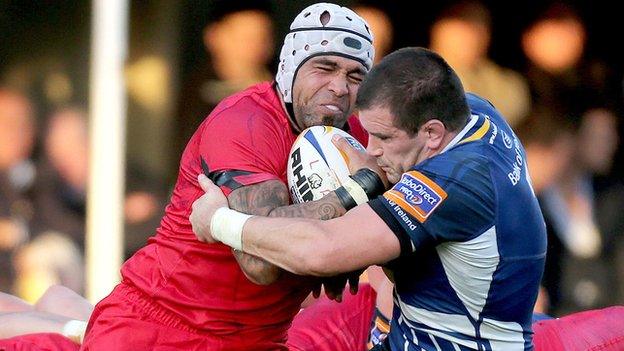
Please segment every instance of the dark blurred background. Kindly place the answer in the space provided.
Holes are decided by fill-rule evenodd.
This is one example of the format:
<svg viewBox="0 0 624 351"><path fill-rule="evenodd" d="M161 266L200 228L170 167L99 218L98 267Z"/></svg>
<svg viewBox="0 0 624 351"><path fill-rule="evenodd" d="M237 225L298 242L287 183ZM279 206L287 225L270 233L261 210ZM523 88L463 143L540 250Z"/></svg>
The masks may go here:
<svg viewBox="0 0 624 351"><path fill-rule="evenodd" d="M624 258L622 241L624 218L618 211L624 205L622 129L624 55L619 46L622 17L615 2L599 1L550 2L533 0L520 2L450 1L407 3L388 1L336 1L359 12L370 24L376 37L378 56L404 46L426 46L440 53L458 72L466 88L488 98L503 112L526 146L531 174L549 229L549 257L539 309L555 315L624 302ZM0 1L0 291L12 292L34 302L50 284L62 283L83 292L84 226L87 170L89 71L91 35L91 3L87 1ZM313 1L130 0L129 44L125 76L128 97L125 220L125 252L126 258L143 245L159 223L184 145L199 123L222 98L259 81L272 79L283 38L294 16Z"/></svg>

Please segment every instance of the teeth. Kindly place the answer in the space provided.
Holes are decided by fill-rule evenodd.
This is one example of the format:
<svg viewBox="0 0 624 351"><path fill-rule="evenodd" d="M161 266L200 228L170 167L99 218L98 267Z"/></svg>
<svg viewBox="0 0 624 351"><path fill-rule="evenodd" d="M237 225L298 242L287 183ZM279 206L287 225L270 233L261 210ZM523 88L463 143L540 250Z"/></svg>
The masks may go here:
<svg viewBox="0 0 624 351"><path fill-rule="evenodd" d="M333 111L338 111L340 110L337 106L333 105L325 105L327 108Z"/></svg>

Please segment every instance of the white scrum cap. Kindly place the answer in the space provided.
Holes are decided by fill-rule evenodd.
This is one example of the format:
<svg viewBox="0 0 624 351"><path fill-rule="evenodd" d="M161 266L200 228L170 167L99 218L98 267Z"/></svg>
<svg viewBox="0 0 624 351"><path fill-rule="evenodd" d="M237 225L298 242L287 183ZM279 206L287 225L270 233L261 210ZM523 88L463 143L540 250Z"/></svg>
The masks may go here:
<svg viewBox="0 0 624 351"><path fill-rule="evenodd" d="M296 17L290 27L290 31L286 36L280 54L280 60L276 77L276 81L286 103L292 103L292 87L299 67L309 59L316 56L325 55L335 55L350 58L361 63L369 70L373 64L374 52L372 44L373 36L367 23L358 15L348 8L329 3L317 3L306 8ZM320 19L325 12L328 16L328 22L323 24Z"/></svg>

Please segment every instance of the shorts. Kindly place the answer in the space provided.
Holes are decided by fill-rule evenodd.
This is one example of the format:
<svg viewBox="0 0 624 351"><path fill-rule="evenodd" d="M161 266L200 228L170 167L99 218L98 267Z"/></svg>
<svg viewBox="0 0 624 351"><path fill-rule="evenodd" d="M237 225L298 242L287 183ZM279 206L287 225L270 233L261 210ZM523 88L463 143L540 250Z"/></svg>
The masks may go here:
<svg viewBox="0 0 624 351"><path fill-rule="evenodd" d="M376 293L369 284L360 284L357 295L352 295L346 290L343 295L343 299L341 303L329 300L326 296L321 297L316 303L303 310L295 317L291 327L288 332L288 350L293 351L351 351L366 350L367 343L370 333L371 320L375 309Z"/></svg>
<svg viewBox="0 0 624 351"><path fill-rule="evenodd" d="M296 316L288 333L288 339L275 341L270 328L265 329L269 334L264 336L256 332L251 335L235 333L228 337L216 336L188 325L173 313L157 305L147 296L128 284L120 283L109 296L97 304L90 320L81 350L109 350L114 349L119 351L152 350L209 350L214 351L281 350L301 351L314 350L318 351L365 350L366 343L375 302L375 293L369 285L362 285L357 295L353 296L346 292L341 303L330 301L325 296L313 305L305 309Z"/></svg>
<svg viewBox="0 0 624 351"><path fill-rule="evenodd" d="M114 349L118 351L153 350L212 350L216 351L229 350L233 351L256 350L288 350L284 344L286 337L286 330L283 331L282 343L265 340L270 339L275 340L275 336L263 338L259 332L239 333L234 332L230 335L215 335L205 330L198 329L183 320L174 313L155 303L151 298L128 283L122 282L115 288L111 294L97 304L91 316L81 350L109 350ZM269 333L276 328L267 329Z"/></svg>

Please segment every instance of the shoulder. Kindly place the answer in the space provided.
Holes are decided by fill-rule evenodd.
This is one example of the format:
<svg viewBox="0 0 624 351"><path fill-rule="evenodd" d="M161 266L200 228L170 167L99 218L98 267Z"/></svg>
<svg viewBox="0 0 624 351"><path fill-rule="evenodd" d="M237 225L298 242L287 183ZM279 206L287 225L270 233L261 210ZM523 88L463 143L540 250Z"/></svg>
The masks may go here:
<svg viewBox="0 0 624 351"><path fill-rule="evenodd" d="M232 130L247 129L257 132L261 132L268 129L275 129L287 124L285 117L278 99L270 84L268 83L263 83L252 86L247 89L222 100L204 122L203 128L220 130L225 129Z"/></svg>
<svg viewBox="0 0 624 351"><path fill-rule="evenodd" d="M496 194L495 184L493 180L488 157L472 147L464 147L463 150L454 149L427 160L416 166L403 176L414 174L413 179L419 182L422 188L433 194L440 194L440 202L445 201L449 208L458 208L471 207L471 211L479 208L486 209L489 214L495 206Z"/></svg>
<svg viewBox="0 0 624 351"><path fill-rule="evenodd" d="M475 144L468 144L452 149L426 160L415 166L412 169L435 179L439 182L444 183L464 184L466 186L471 186L478 183L488 182L490 179L490 161L487 155L479 151L479 146Z"/></svg>

